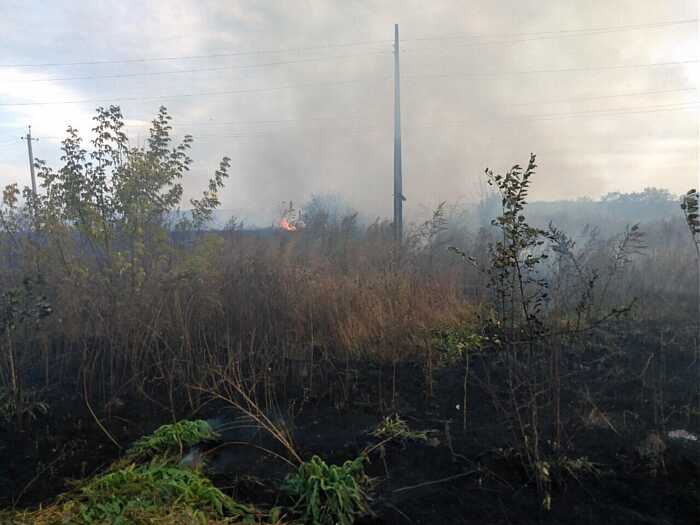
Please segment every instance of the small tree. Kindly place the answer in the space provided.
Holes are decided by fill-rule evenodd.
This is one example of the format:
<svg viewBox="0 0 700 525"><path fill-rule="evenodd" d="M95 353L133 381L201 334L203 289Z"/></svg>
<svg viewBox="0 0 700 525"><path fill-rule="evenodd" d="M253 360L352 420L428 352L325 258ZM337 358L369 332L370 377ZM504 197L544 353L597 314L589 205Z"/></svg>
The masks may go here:
<svg viewBox="0 0 700 525"><path fill-rule="evenodd" d="M629 310L631 305L606 312L593 308L595 302L604 296L611 279L643 246L643 235L637 226L629 227L612 248L610 268L598 294L600 271L588 266L574 250L575 243L566 235L550 224L547 230L530 225L525 215L530 184L536 168L536 156L532 153L526 168L516 165L504 174L496 174L490 169L485 170L487 181L500 199L500 215L491 222L497 232L495 240L488 245L488 264L478 264L475 258L452 248L484 274L490 299L490 309L484 328L486 346L499 351L506 363L507 391L505 398L495 391L490 392L498 409L504 410L511 420L514 433L522 448L525 465L533 475L545 509L551 505L549 469L542 433L542 414L547 409L551 410L552 424L551 448L557 453L561 440L561 355L564 342L572 343L577 336L606 320L618 317ZM560 297L551 298L550 282L562 282L561 274L571 272L572 266L575 271L572 285L554 287L554 294L571 296L564 300ZM553 253L556 257L553 264L548 264ZM565 311L564 306L570 306L573 311Z"/></svg>
<svg viewBox="0 0 700 525"><path fill-rule="evenodd" d="M700 258L700 195L697 190L691 189L682 197L681 208L683 210L687 224L697 250L698 258Z"/></svg>
<svg viewBox="0 0 700 525"><path fill-rule="evenodd" d="M535 155L531 154L527 168L523 170L520 165L516 165L503 175L486 170L488 184L496 189L501 198L501 215L491 222L500 230L501 239L489 247L492 264L486 271L488 278L488 285L495 295L499 324L507 332L506 343L512 346L516 338L521 339L524 335L528 344L533 345L544 329L543 316L543 307L548 298L548 282L538 270L549 255L542 248L551 237L546 231L529 225L524 214L531 178L536 169Z"/></svg>
<svg viewBox="0 0 700 525"><path fill-rule="evenodd" d="M163 106L152 123L146 147L131 147L124 131L124 118L118 105L97 109L91 152L84 149L78 131L69 126L62 148L63 167L55 171L40 160L36 164L46 194L38 198L36 204L38 216L46 229L54 230L68 226L76 229L82 242L87 243L105 282L113 289L122 284L115 281L116 275L129 275L129 289L137 293L157 258L157 248L163 249L161 232L172 214L180 207L183 191L181 180L193 162L188 153L194 139L188 134L175 146L171 137L171 117ZM224 157L200 200L191 200L193 218L181 220L183 227L200 229L211 219L215 208L219 206L218 191L223 187L231 159Z"/></svg>
<svg viewBox="0 0 700 525"><path fill-rule="evenodd" d="M696 346L697 358L700 358L700 195L696 189L691 189L683 196L681 205L696 251L698 267L698 323L696 339ZM698 383L698 408L700 408L700 380ZM698 376L700 379L700 361L698 361Z"/></svg>
<svg viewBox="0 0 700 525"><path fill-rule="evenodd" d="M173 217L179 216L180 229L198 230L204 227L220 204L219 195L230 167L230 158L223 158L200 199L190 199L191 210L184 217L179 213L183 195L182 180L193 162L188 153L194 140L187 134L177 143L171 136L171 118L165 107L161 107L152 122L147 141L143 146L132 147L124 130L125 121L119 106L99 107L94 118L93 137L87 147L76 129L70 126L62 143L61 165L55 169L40 159L36 163L38 177L44 191L34 198L29 189L24 192L25 205L21 207L17 185L6 186L0 211L0 235L9 242L2 243L15 283L28 276L33 282L49 282L52 300L63 319L61 330L71 333L73 341L86 348L79 360L83 378L95 373L101 360L107 363L108 385L102 392L113 391L143 363L144 356L130 354L132 337L151 338L155 330L145 322L143 315L164 307L155 304L160 294L170 293L175 297L179 292L171 283L187 280L197 254L180 251L171 239ZM37 342L37 337L16 338L26 349ZM173 375L178 372L172 366L166 370Z"/></svg>

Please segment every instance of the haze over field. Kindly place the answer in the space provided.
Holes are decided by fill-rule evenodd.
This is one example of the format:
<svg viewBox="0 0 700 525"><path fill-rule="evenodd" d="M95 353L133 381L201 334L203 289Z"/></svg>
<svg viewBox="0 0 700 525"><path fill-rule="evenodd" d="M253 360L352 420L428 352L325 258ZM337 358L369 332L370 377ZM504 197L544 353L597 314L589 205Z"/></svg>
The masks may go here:
<svg viewBox="0 0 700 525"><path fill-rule="evenodd" d="M25 146L18 138L30 123L38 141L34 155L56 165L65 128L72 123L86 137L96 105L119 104L128 120L133 141L143 141L149 121L163 103L174 117L175 134L194 134L192 175L184 181L185 199L198 195L222 154L232 157L231 179L221 196L222 207L258 224L269 224L281 201L305 202L313 193L340 194L354 208L370 216L391 217L393 144L392 24L400 24L401 44L404 185L407 218L415 217L442 200L478 200L482 168L503 169L516 162L525 163L530 150L537 153L540 167L532 192L532 199L595 198L612 191L636 192L647 186L665 187L678 194L698 184L698 1L528 1L488 2L440 1L350 2L196 1L109 2L39 1L28 7L25 2L6 0L0 3L0 183L29 184Z"/></svg>
<svg viewBox="0 0 700 525"><path fill-rule="evenodd" d="M485 523L493 525L700 524L700 4L699 0L200 0L0 2L0 525L237 524L378 525Z"/></svg>

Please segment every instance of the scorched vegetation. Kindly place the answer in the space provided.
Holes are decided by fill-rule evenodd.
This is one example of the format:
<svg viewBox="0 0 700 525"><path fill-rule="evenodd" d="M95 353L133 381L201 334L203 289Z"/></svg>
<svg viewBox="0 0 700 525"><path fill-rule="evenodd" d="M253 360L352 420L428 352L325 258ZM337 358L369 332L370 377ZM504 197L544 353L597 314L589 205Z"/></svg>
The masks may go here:
<svg viewBox="0 0 700 525"><path fill-rule="evenodd" d="M698 320L698 195L693 189L679 200L662 190L555 204L530 203L528 194L537 171L536 156L503 172L485 171L489 189L476 209L441 204L398 244L388 222L365 223L356 213L328 209L322 198L312 198L302 218L290 204L278 229L248 230L233 216L222 229L215 224L223 185L237 186L230 160L223 156L200 197L183 203L183 181L190 171L192 137L173 140L170 115L161 107L143 147L130 144L119 107L98 108L90 143L69 127L58 168L37 160L40 193L8 185L0 209L0 493L3 523L306 523L321 525L340 523L697 523L700 487L700 346Z"/></svg>

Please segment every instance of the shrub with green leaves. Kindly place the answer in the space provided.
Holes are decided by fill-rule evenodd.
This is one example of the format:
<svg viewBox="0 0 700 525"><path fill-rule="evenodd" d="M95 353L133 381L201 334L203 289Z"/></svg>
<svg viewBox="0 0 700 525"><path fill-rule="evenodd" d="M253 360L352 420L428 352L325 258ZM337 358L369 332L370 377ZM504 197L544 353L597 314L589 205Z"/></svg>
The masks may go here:
<svg viewBox="0 0 700 525"><path fill-rule="evenodd" d="M318 456L314 456L311 460L302 464L297 472L287 478L284 488L295 500L294 510L298 512L305 523L316 525L352 525L356 517L367 511L368 507L364 489L369 481L363 469L366 456L361 456L352 461L348 460L342 465L329 465Z"/></svg>
<svg viewBox="0 0 700 525"><path fill-rule="evenodd" d="M186 449L208 440L216 439L218 435L205 420L183 420L178 422L161 426L153 433L138 440L127 452L127 457L131 459L147 459L157 457L168 458L181 457Z"/></svg>
<svg viewBox="0 0 700 525"><path fill-rule="evenodd" d="M440 353L443 359L446 363L453 364L458 363L466 358L469 352L479 351L484 347L486 340L484 337L474 332L474 330L468 327L463 327L446 330L437 330L433 332L433 344Z"/></svg>
<svg viewBox="0 0 700 525"><path fill-rule="evenodd" d="M147 465L129 464L116 470L97 477L79 489L78 493L63 504L64 516L70 516L67 522L81 524L111 523L116 524L139 524L171 512L177 508L188 510L195 519L204 523L210 518L234 517L238 519L252 521L254 510L237 502L217 489L206 477L199 472L170 465L161 460Z"/></svg>
<svg viewBox="0 0 700 525"><path fill-rule="evenodd" d="M411 430L406 422L400 418L398 414L384 418L370 434L382 440L398 440L402 442L409 441L427 441L427 436L426 432Z"/></svg>
<svg viewBox="0 0 700 525"><path fill-rule="evenodd" d="M700 232L700 192L694 189L691 189L682 197L681 208L683 210L685 217L687 223L694 240L698 243Z"/></svg>
<svg viewBox="0 0 700 525"><path fill-rule="evenodd" d="M464 368L463 385L462 426L466 431L467 423L469 378L470 370L470 353L480 351L485 345L487 341L485 337L475 333L469 327L461 327L463 328L434 332L434 343L438 350L442 355L443 361L449 364L455 364L461 362ZM492 340L497 346L500 342L497 337Z"/></svg>

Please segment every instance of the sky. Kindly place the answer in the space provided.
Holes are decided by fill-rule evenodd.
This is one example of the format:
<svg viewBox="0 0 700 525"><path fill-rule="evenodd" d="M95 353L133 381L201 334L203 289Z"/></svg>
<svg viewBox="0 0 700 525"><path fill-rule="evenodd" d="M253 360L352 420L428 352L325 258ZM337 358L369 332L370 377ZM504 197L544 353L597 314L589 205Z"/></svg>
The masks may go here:
<svg viewBox="0 0 700 525"><path fill-rule="evenodd" d="M60 142L71 124L88 140L96 106L121 105L133 144L142 144L160 104L172 114L175 136L194 135L193 168L183 182L186 200L198 196L224 154L232 159L230 178L220 196L224 210L261 226L273 221L283 201L305 202L314 194L336 195L368 217L392 216L393 168L393 24L400 27L401 100L405 209L408 220L420 218L440 202L477 201L484 192L483 173L486 166L500 172L536 153L539 167L530 196L539 200L598 197L612 191L633 192L652 185L680 193L699 185L698 85L700 80L698 0L501 0L497 1L227 0L74 1L36 0L31 3L0 0L0 184L29 185L26 143L18 139L32 126L34 156L60 167Z"/></svg>

